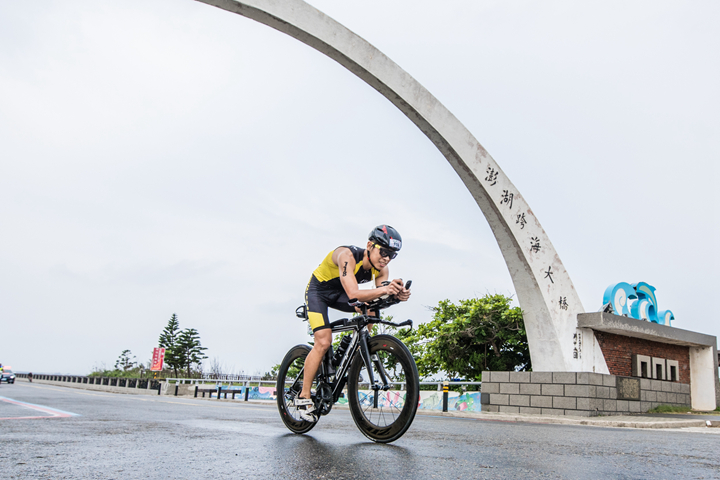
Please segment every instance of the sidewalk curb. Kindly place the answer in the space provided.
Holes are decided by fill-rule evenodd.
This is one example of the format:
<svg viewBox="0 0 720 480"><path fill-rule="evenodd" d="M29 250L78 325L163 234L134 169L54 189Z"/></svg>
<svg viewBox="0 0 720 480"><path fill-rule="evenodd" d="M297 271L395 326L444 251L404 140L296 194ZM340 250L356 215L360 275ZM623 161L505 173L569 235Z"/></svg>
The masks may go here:
<svg viewBox="0 0 720 480"><path fill-rule="evenodd" d="M634 416L602 417L545 416L527 414L523 415L494 413L488 413L432 412L444 416L466 418L473 418L478 420L535 423L606 427L623 428L649 428L654 429L700 427L706 427L705 419L694 420L684 419L672 420L664 418L660 419L640 415Z"/></svg>

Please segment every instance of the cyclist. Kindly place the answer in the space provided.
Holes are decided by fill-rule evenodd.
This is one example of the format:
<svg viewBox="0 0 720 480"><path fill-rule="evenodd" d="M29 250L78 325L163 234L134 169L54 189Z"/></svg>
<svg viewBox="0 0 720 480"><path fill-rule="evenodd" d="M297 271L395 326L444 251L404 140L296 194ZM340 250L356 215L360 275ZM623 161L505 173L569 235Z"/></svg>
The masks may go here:
<svg viewBox="0 0 720 480"><path fill-rule="evenodd" d="M302 418L307 421L316 421L317 417L313 414L314 406L311 396L311 385L326 352L332 343L332 333L330 329L328 317L328 307L345 312L357 311L347 303L351 298L363 302L368 302L387 295L396 295L399 300L406 301L410 298L410 289L405 289L401 279L395 279L383 287L382 283L389 279L388 263L396 257L402 246L401 235L390 225L379 225L370 232L365 250L355 246L341 246L330 252L315 270L306 288L305 300L308 310L308 320L314 335L314 345L305 361L302 391L294 401ZM374 280L376 288L369 290L359 290L358 284L366 283Z"/></svg>

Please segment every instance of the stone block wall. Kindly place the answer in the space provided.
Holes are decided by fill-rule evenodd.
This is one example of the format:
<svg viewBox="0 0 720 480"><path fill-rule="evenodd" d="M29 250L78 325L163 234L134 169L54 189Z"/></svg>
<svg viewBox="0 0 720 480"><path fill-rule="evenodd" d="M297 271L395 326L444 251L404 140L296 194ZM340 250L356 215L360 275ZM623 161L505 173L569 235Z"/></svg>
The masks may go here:
<svg viewBox="0 0 720 480"><path fill-rule="evenodd" d="M482 411L489 412L528 414L589 416L606 415L624 415L634 413L643 413L662 404L690 406L690 386L686 383L623 377L585 372L485 372L481 389Z"/></svg>
<svg viewBox="0 0 720 480"><path fill-rule="evenodd" d="M679 365L679 383L690 383L690 370L689 347L681 345L662 343L644 339L612 334L605 332L595 331L595 336L602 351L611 374L621 376L632 376L632 355L636 354L678 361Z"/></svg>

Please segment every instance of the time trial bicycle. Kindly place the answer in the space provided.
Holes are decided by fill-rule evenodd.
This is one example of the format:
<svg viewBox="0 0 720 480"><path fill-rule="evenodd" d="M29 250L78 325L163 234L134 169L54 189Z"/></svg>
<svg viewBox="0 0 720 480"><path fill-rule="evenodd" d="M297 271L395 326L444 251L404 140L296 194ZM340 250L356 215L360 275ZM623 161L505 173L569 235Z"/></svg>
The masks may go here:
<svg viewBox="0 0 720 480"><path fill-rule="evenodd" d="M412 329L412 319L397 324L380 318L380 311L400 302L395 296L386 296L367 303L351 300L348 304L361 310L360 314L350 319L344 318L330 324L333 333L352 332L343 338L336 352L329 348L322 361L312 387L315 415L322 416L327 415L338 400L344 396L344 389L347 385L347 401L354 423L366 437L376 442L387 443L397 440L408 430L416 414L419 397L419 381L417 369L414 359L407 347L396 337L386 334L370 336L367 325L381 324L399 328L408 326ZM312 349L308 344L300 344L289 350L281 364L277 379L277 404L283 423L294 433L303 434L311 430L317 422L303 420L293 402L302 390L305 358ZM296 310L296 316L307 320L307 309L305 304ZM409 288L412 282L408 281L405 288Z"/></svg>

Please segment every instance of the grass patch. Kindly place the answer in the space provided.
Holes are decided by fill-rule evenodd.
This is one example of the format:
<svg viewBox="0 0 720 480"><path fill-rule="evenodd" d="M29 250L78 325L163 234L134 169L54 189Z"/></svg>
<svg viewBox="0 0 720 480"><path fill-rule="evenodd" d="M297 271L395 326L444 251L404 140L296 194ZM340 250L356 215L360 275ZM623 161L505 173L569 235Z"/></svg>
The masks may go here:
<svg viewBox="0 0 720 480"><path fill-rule="evenodd" d="M691 413L691 408L686 406L661 405L649 410L648 413Z"/></svg>

